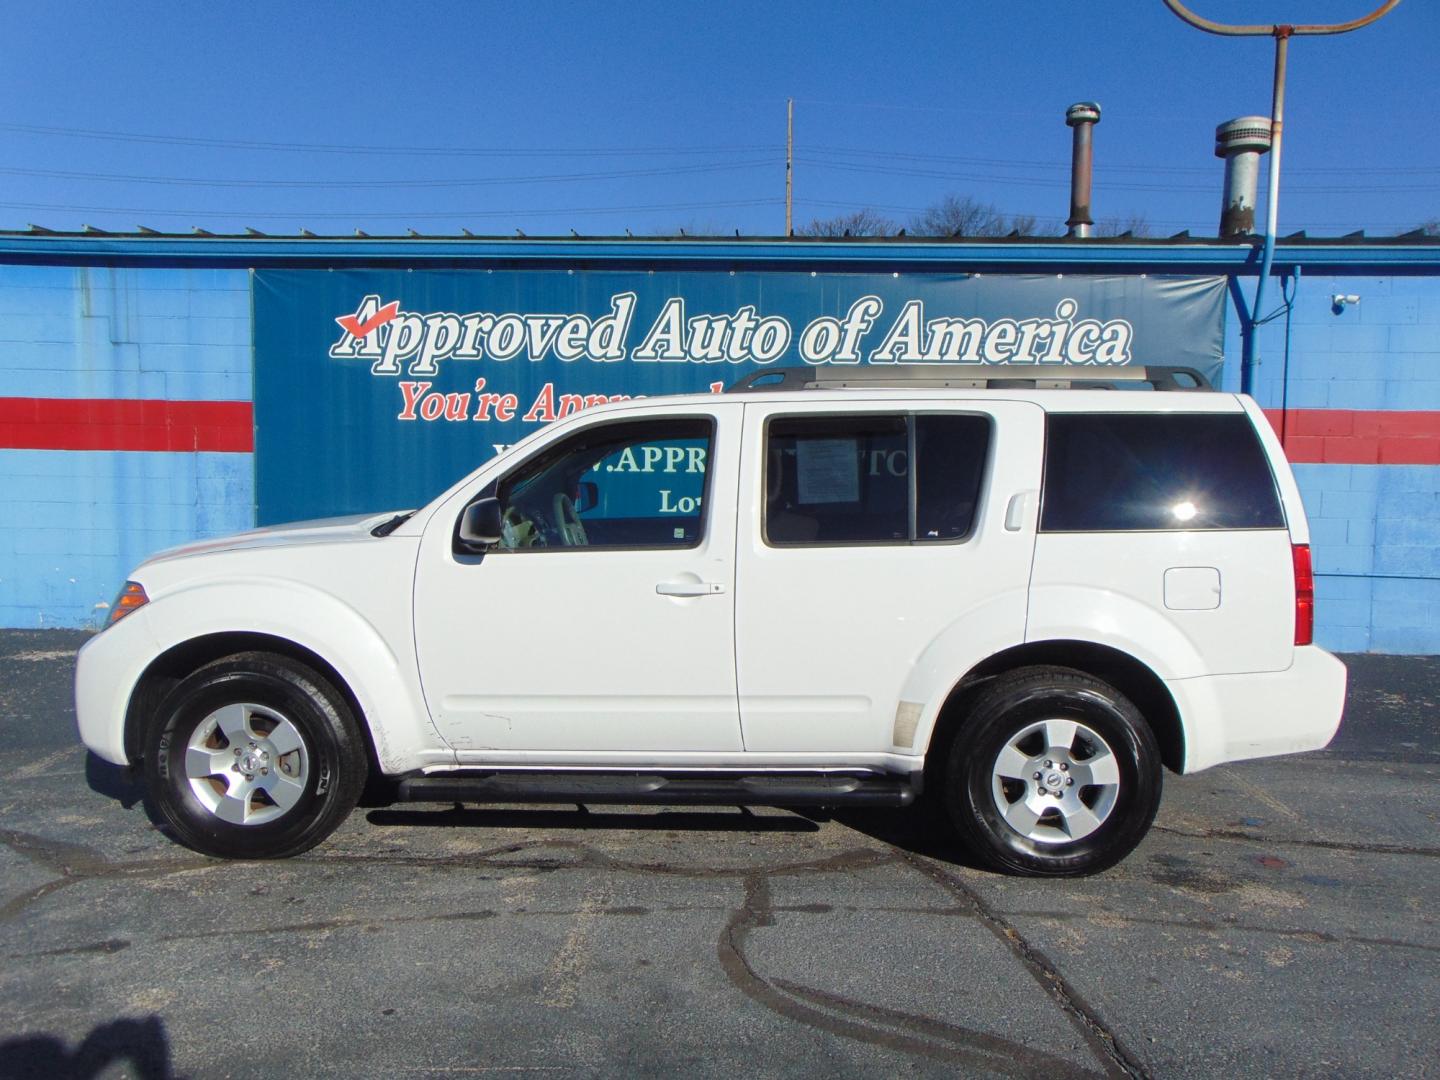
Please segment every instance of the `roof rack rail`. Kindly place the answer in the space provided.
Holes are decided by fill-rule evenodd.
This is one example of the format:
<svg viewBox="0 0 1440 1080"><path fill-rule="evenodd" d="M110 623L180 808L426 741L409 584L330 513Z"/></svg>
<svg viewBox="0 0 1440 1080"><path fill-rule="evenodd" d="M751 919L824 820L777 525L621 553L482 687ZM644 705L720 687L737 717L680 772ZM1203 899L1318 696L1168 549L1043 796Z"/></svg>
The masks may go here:
<svg viewBox="0 0 1440 1080"><path fill-rule="evenodd" d="M791 367L751 372L727 388L726 392L768 391L847 388L956 389L1116 389L1122 384L1148 383L1156 391L1209 391L1213 387L1202 373L1189 366L1118 366L1101 369L1073 367L976 367L945 364L900 364L877 366L839 366Z"/></svg>

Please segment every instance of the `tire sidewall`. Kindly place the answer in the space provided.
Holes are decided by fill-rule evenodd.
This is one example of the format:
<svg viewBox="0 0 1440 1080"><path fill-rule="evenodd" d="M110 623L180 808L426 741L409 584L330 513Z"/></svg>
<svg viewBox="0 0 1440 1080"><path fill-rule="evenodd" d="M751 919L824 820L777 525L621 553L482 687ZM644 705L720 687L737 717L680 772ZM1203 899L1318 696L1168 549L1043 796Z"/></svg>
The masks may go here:
<svg viewBox="0 0 1440 1080"><path fill-rule="evenodd" d="M1077 875L1097 872L1111 866L1133 850L1147 832L1158 808L1161 780L1159 757L1152 734L1133 705L1117 692L1094 680L1072 682L1032 680L999 687L981 701L961 736L952 745L947 773L946 804L953 823L987 861L1009 870L1038 875ZM1019 731L1037 721L1054 718L1072 719L1092 729L1109 744L1119 766L1120 786L1114 807L1099 829L1078 840L1056 843L1036 841L1017 833L1004 819L993 798L993 767L1000 752Z"/></svg>
<svg viewBox="0 0 1440 1080"><path fill-rule="evenodd" d="M356 785L341 783L353 762L353 733L349 732L330 691L291 668L258 660L221 662L203 669L181 683L164 701L145 744L146 784L161 814L185 844L208 854L238 858L268 858L297 853L315 844L336 827L351 807L345 802L345 789ZM293 723L304 744L309 765L304 792L294 806L274 820L256 825L238 825L220 820L192 791L183 766L187 745L197 727L218 708L239 703L255 704L275 711Z"/></svg>

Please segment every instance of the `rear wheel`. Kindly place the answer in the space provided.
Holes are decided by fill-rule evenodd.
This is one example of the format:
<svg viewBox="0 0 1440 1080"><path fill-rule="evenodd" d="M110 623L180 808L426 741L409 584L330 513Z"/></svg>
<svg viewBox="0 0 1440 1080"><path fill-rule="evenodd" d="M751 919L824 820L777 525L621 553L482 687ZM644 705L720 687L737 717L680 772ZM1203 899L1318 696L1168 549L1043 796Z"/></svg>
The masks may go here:
<svg viewBox="0 0 1440 1080"><path fill-rule="evenodd" d="M320 674L286 657L260 652L228 657L205 666L182 681L164 701L146 737L144 764L148 790L161 816L186 845L208 854L235 858L276 858L302 853L328 836L352 810L364 785L368 764L360 729L343 697Z"/></svg>
<svg viewBox="0 0 1440 1080"><path fill-rule="evenodd" d="M1158 808L1162 784L1161 759L1151 730L1135 706L1113 686L1076 671L1057 667L1032 667L1002 675L979 693L951 744L945 763L943 801L947 816L969 848L986 864L1009 873L1044 876L1080 876L1109 868L1132 851L1146 834Z"/></svg>

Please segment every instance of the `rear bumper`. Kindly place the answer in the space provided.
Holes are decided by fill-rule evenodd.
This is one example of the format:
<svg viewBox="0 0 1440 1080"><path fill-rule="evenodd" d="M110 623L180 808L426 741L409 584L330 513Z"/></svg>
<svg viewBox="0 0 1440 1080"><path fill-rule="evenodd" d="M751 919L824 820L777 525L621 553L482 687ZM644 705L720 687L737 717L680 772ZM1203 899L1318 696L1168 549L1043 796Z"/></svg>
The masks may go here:
<svg viewBox="0 0 1440 1080"><path fill-rule="evenodd" d="M1180 712L1186 736L1185 773L1189 773L1227 762L1315 750L1326 747L1338 729L1344 705L1347 671L1341 660L1316 646L1295 647L1291 667L1281 672L1201 677L1167 681Z"/></svg>

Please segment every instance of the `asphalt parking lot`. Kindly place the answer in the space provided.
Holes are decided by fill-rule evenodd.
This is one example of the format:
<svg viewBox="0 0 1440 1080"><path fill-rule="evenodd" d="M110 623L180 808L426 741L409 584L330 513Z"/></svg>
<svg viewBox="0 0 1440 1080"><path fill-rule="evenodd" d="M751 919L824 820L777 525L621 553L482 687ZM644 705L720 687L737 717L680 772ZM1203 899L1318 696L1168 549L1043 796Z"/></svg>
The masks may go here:
<svg viewBox="0 0 1440 1080"><path fill-rule="evenodd" d="M0 1077L541 1075L1334 1076L1440 1075L1440 841L1440 659L1352 656L1348 718L1329 751L1170 778L1154 832L1131 858L1103 876L1075 882L1014 881L968 868L955 853L932 846L909 814L802 815L783 811L375 806L360 810L320 849L285 863L225 863L193 855L155 830L126 775L89 758L75 740L69 682L80 633L3 631L0 644Z"/></svg>

